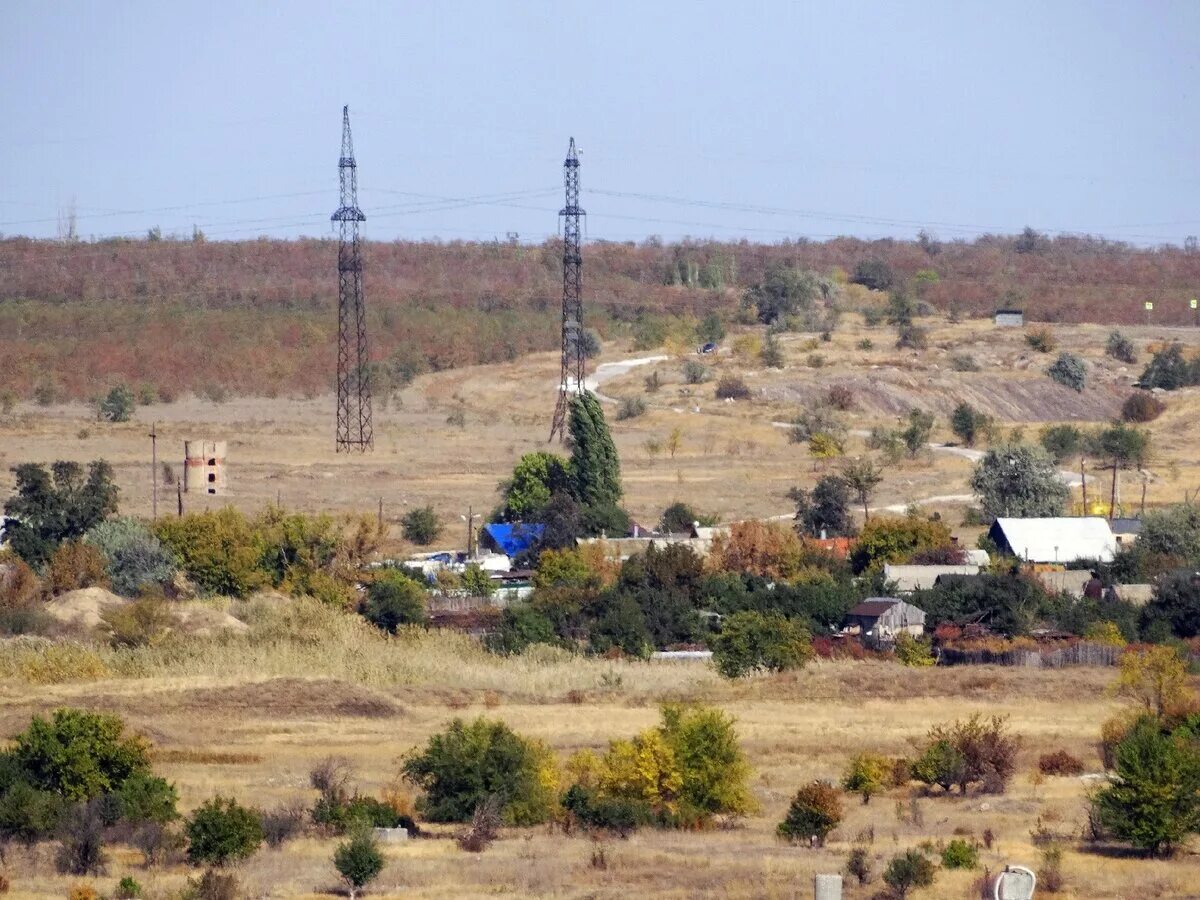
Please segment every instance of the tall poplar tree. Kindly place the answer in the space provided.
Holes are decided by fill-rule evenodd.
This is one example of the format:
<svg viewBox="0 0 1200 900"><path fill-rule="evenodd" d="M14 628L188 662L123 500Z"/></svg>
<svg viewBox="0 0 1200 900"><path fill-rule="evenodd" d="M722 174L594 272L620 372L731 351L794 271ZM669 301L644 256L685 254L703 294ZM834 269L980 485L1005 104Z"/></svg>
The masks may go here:
<svg viewBox="0 0 1200 900"><path fill-rule="evenodd" d="M589 508L613 507L617 505L622 496L619 458L598 399L590 391L582 391L571 402L568 426L572 444L571 470L574 483L574 495L583 506Z"/></svg>

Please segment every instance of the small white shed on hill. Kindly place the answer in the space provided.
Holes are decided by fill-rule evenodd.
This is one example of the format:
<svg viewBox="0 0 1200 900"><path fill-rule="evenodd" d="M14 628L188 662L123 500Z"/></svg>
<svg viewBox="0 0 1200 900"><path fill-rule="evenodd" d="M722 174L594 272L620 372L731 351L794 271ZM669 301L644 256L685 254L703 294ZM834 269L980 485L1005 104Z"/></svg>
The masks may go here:
<svg viewBox="0 0 1200 900"><path fill-rule="evenodd" d="M995 312L994 319L995 325L999 327L1024 327L1024 319L1023 310L1017 309L1000 309Z"/></svg>

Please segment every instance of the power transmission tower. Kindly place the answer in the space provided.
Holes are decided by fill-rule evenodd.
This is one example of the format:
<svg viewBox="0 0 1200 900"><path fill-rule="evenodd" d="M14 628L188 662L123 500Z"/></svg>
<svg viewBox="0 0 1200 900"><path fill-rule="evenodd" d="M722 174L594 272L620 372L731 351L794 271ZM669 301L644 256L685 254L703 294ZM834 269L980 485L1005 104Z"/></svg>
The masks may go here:
<svg viewBox="0 0 1200 900"><path fill-rule="evenodd" d="M359 232L359 223L366 220L357 203L357 176L348 111L346 105L343 109L343 132L339 162L340 204L330 220L339 223L338 278L339 289L338 312L338 382L336 452L357 450L363 452L373 449L372 411Z"/></svg>
<svg viewBox="0 0 1200 900"><path fill-rule="evenodd" d="M586 213L579 205L580 177L580 163L575 142L572 136L564 164L565 205L559 214L563 221L563 281L561 371L559 390L549 440L565 440L566 423L571 397L584 389L585 363L583 332L581 229L581 219Z"/></svg>

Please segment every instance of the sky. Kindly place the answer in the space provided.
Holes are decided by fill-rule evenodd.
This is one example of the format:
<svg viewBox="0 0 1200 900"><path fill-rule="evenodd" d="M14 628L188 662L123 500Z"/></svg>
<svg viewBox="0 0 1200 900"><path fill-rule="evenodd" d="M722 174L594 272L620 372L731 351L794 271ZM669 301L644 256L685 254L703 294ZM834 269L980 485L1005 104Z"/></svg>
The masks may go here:
<svg viewBox="0 0 1200 900"><path fill-rule="evenodd" d="M701 237L771 242L842 235L911 238L922 228L944 240L1023 229L1101 235L1142 245L1177 243L1200 231L1200 2L948 1L866 2L605 0L601 2L289 2L120 3L5 0L0 8L0 233L53 238L73 208L79 237L144 236L149 228L189 237L196 226L210 239L331 235L343 104L350 106L367 238L542 240L557 233L565 149L572 135L582 149L582 197L589 240Z"/></svg>

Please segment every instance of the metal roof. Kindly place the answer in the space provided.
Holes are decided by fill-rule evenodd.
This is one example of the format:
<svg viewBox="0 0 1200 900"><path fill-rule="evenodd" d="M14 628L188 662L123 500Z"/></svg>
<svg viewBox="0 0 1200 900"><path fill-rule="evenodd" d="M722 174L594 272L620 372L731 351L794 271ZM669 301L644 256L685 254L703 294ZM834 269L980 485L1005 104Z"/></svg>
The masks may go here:
<svg viewBox="0 0 1200 900"><path fill-rule="evenodd" d="M868 598L858 604L849 611L849 616L861 616L874 617L881 616L894 606L903 602L895 598Z"/></svg>
<svg viewBox="0 0 1200 900"><path fill-rule="evenodd" d="M1006 544L1014 555L1031 562L1069 562L1079 559L1096 559L1102 561L1112 561L1117 549L1117 543L1106 519L1099 517L1002 518L996 519L989 534L1002 546Z"/></svg>
<svg viewBox="0 0 1200 900"><path fill-rule="evenodd" d="M907 593L912 591L933 588L939 575L974 575L979 573L980 569L979 565L895 565L887 564L884 568L884 576L886 581L896 582L896 591Z"/></svg>

